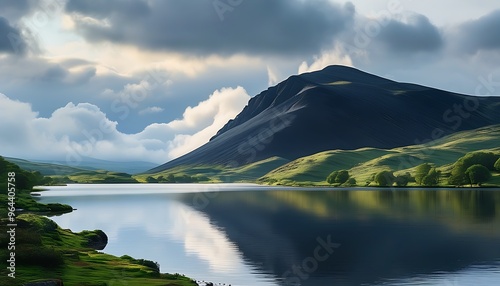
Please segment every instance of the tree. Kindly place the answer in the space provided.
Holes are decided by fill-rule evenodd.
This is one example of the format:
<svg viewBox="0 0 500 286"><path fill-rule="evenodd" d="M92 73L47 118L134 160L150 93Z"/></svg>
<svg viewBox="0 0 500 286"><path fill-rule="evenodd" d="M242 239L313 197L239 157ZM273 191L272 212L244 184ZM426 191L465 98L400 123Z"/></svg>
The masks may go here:
<svg viewBox="0 0 500 286"><path fill-rule="evenodd" d="M498 170L496 171L500 172L500 158L495 162L494 166L495 170Z"/></svg>
<svg viewBox="0 0 500 286"><path fill-rule="evenodd" d="M395 181L395 178L392 172L388 171L380 171L375 177L375 182L380 186L392 186Z"/></svg>
<svg viewBox="0 0 500 286"><path fill-rule="evenodd" d="M335 171L331 173L330 174L327 178L327 182L330 184L335 184L333 183L341 184L345 183L349 178L350 176L347 170L342 170L338 171Z"/></svg>
<svg viewBox="0 0 500 286"><path fill-rule="evenodd" d="M327 178L327 182L330 184L334 184L337 176L338 175L338 171L333 171L332 174L331 172Z"/></svg>
<svg viewBox="0 0 500 286"><path fill-rule="evenodd" d="M484 166L479 164L476 164L471 166L467 169L465 173L469 181L472 188L472 184L476 184L480 186L483 183L489 180L492 176L490 170Z"/></svg>
<svg viewBox="0 0 500 286"><path fill-rule="evenodd" d="M408 173L402 174L404 175L399 175L395 177L395 182L397 186L407 186L408 183L413 179L410 174L410 173L406 172Z"/></svg>
<svg viewBox="0 0 500 286"><path fill-rule="evenodd" d="M157 183L159 182L158 179L155 178L151 176L149 176L146 178L146 182L149 183Z"/></svg>
<svg viewBox="0 0 500 286"><path fill-rule="evenodd" d="M342 184L346 182L349 178L350 176L347 170L341 170L337 175L335 181L337 183Z"/></svg>
<svg viewBox="0 0 500 286"><path fill-rule="evenodd" d="M468 153L464 156L458 159L455 163L450 175L449 179L449 183L455 185L461 185L465 184L470 183L469 179L465 173L467 169L473 165L478 164L482 165L490 170L494 170L494 166L497 160L499 160L500 156L490 152L481 152L476 152Z"/></svg>
<svg viewBox="0 0 500 286"><path fill-rule="evenodd" d="M416 170L415 177L415 181L418 183L416 184L422 185L422 180L423 180L425 176L427 176L432 167L429 163L425 163L416 167L415 172Z"/></svg>
<svg viewBox="0 0 500 286"><path fill-rule="evenodd" d="M439 185L439 180L441 173L441 172L436 170L436 168L432 168L429 172L422 180L422 185L427 186L435 186Z"/></svg>
<svg viewBox="0 0 500 286"><path fill-rule="evenodd" d="M175 175L173 174L168 174L167 179L168 182L175 183L176 181Z"/></svg>
<svg viewBox="0 0 500 286"><path fill-rule="evenodd" d="M357 182L355 178L350 178L343 184L346 186L352 187L357 185Z"/></svg>

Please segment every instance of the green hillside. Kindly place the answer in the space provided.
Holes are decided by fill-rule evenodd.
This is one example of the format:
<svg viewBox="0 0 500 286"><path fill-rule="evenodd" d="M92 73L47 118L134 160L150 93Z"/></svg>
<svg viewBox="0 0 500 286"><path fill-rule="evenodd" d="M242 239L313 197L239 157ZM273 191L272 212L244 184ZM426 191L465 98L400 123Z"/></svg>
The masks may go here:
<svg viewBox="0 0 500 286"><path fill-rule="evenodd" d="M57 179L68 182L83 183L137 183L137 181L131 177L132 175L125 173L108 171L106 170L96 170L94 171L90 170L86 170L63 177L59 176L51 176L55 179Z"/></svg>
<svg viewBox="0 0 500 286"><path fill-rule="evenodd" d="M223 166L191 165L178 166L164 171L152 174L143 174L132 176L137 180L141 182L146 182L148 177L156 178L174 176L176 178L183 178L185 179L180 181L176 180L175 182L225 183L234 182L253 182L273 170L289 162L290 161L279 157L272 157L267 159L242 166L236 167ZM185 181L187 177L189 181Z"/></svg>
<svg viewBox="0 0 500 286"><path fill-rule="evenodd" d="M21 168L25 170L32 171L37 171L44 175L62 175L62 176L76 173L84 171L88 171L83 168L79 168L58 164L46 163L36 162L15 158L4 157L5 160L17 165Z"/></svg>
<svg viewBox="0 0 500 286"><path fill-rule="evenodd" d="M412 173L415 167L423 163L429 163L437 167L442 173L444 177L449 174L453 163L459 158L470 152L483 150L500 153L500 125L495 125L474 130L459 132L428 143L386 150L365 148L352 151L336 150L322 152L297 159L269 172L258 180L260 183L292 185L327 185L326 178L332 171L347 169L359 186L363 186L372 181L373 175L385 170L393 170L396 175L408 172ZM490 183L500 185L500 179L496 173Z"/></svg>
<svg viewBox="0 0 500 286"><path fill-rule="evenodd" d="M45 184L55 184L78 183L136 183L137 181L128 173L103 170L93 170L49 163L36 162L15 158L4 157L5 160L9 162L17 165L24 170L35 172L38 172L42 175L47 177Z"/></svg>

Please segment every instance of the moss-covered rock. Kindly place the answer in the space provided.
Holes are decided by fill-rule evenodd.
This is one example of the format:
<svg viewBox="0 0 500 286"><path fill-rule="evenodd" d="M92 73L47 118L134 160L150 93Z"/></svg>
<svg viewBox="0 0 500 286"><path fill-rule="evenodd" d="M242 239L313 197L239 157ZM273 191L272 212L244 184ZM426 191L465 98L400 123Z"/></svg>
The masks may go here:
<svg viewBox="0 0 500 286"><path fill-rule="evenodd" d="M79 233L85 240L82 244L82 246L92 248L97 250L101 250L104 249L107 244L108 240L108 238L106 234L101 230L95 230L93 231L83 231Z"/></svg>

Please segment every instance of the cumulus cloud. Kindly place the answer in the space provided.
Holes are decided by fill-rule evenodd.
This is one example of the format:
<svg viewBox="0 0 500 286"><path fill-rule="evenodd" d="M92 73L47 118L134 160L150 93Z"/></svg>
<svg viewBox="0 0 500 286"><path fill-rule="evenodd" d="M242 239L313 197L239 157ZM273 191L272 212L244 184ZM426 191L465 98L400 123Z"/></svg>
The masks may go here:
<svg viewBox="0 0 500 286"><path fill-rule="evenodd" d="M126 160L140 160L161 163L190 151L205 143L230 119L239 113L250 97L242 87L233 88L227 88L215 91L208 99L193 107L188 107L185 111L182 119L163 124L154 123L148 126L141 132L134 134L128 134L118 131L117 127L118 123L109 119L106 114L96 106L89 103L69 104L56 110L47 118L41 117L34 111L29 103L13 100L0 93L0 127L2 155L23 158L65 160L71 164L76 164L84 157L92 157L101 159L121 161Z"/></svg>
<svg viewBox="0 0 500 286"><path fill-rule="evenodd" d="M278 78L278 76L274 70L271 67L267 66L268 81L268 85L271 86L273 86L279 83L281 81Z"/></svg>
<svg viewBox="0 0 500 286"><path fill-rule="evenodd" d="M342 49L337 46L333 50L322 52L321 55L314 57L313 61L310 65L305 61L300 64L298 71L299 74L313 71L320 70L330 65L338 65L353 66L352 60L348 54L344 53Z"/></svg>
<svg viewBox="0 0 500 286"><path fill-rule="evenodd" d="M168 123L170 127L177 130L182 129L191 129L196 126L204 128L192 135L179 135L170 142L170 147L169 158L175 158L184 154L196 148L209 141L210 138L216 134L218 130L224 126L229 120L234 118L243 108L251 98L242 86L234 89L230 88L225 88L215 91L207 100L202 102L192 109L188 107L184 113L182 120L178 120Z"/></svg>
<svg viewBox="0 0 500 286"><path fill-rule="evenodd" d="M122 1L116 0L90 4L83 1L69 0L66 5L66 10L73 18L75 29L89 41L111 41L117 43L131 44L152 50L165 50L202 55L221 54L236 54L240 53L253 54L269 53L274 54L294 54L318 51L351 23L354 15L354 6L350 3L342 5L326 0L312 1L290 0L277 0L273 1L261 0L243 1L240 5L226 6L223 14L212 1L202 1L194 5L187 1L168 0L164 1Z"/></svg>

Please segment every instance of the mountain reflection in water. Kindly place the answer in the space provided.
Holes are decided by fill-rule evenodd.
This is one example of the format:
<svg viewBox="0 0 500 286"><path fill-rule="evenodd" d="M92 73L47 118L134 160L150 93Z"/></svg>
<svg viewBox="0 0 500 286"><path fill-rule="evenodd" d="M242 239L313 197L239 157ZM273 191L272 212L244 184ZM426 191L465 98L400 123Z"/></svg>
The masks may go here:
<svg viewBox="0 0 500 286"><path fill-rule="evenodd" d="M500 259L500 219L497 211L500 206L500 192L485 190L431 190L399 191L300 191L232 192L215 193L207 197L206 204L194 204L201 194L183 194L182 201L189 205L195 205L211 219L212 223L223 229L230 241L234 242L245 258L257 265L262 272L275 275L282 285L334 285L357 285L377 283L381 281L444 272L456 272L473 265L485 263L498 271L497 263ZM321 244L317 241L329 239L340 246L324 261L315 260L315 249Z"/></svg>

